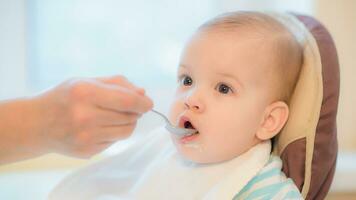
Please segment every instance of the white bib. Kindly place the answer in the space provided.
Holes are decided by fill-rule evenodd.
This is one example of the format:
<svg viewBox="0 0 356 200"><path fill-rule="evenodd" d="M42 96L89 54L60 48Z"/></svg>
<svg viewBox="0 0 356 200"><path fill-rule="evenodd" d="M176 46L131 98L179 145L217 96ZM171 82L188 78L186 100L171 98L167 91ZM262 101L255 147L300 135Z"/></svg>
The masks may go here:
<svg viewBox="0 0 356 200"><path fill-rule="evenodd" d="M222 163L212 164L198 164L183 160L177 152L169 137L169 133L165 129L161 128L154 131L121 154L107 159L86 168L70 176L60 183L50 195L50 199L100 199L104 200L113 199L210 199L232 199L264 166L269 161L271 146L269 141L264 142L257 145L245 153L231 160Z"/></svg>

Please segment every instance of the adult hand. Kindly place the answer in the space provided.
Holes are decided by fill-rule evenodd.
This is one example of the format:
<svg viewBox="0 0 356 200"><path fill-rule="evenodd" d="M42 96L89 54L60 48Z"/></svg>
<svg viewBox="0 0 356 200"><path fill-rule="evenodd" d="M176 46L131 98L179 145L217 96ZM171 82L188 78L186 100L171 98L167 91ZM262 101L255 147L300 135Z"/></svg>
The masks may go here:
<svg viewBox="0 0 356 200"><path fill-rule="evenodd" d="M89 157L103 150L116 141L122 139L129 137L135 128L137 120L142 114L148 111L152 108L153 104L149 97L146 96L144 90L135 86L122 76L116 76L107 78L75 79L67 81L56 87L40 95L29 99L10 102L8 106L4 104L2 110L5 112L0 115L5 118L6 110L11 111L11 106L13 114L6 116L15 120L20 119L24 122L19 125L13 125L17 127L16 138L20 138L19 141L14 141L14 149L18 144L23 151L31 151L24 154L41 154L51 152L55 152L80 157ZM5 125L5 130L11 131L11 122L10 127ZM22 116L16 118L16 112ZM0 148L0 159L2 157Z"/></svg>

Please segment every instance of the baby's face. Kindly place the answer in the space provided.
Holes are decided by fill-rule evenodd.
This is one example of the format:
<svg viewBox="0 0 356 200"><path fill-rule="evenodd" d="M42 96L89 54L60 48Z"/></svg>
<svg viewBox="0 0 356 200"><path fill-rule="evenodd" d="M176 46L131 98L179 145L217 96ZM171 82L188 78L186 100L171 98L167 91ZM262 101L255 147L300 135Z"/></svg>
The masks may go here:
<svg viewBox="0 0 356 200"><path fill-rule="evenodd" d="M179 152L187 159L201 163L210 163L219 162L231 159L243 153L260 141L255 134L260 127L266 106L270 103L269 86L266 76L268 72L268 64L272 64L271 53L261 40L250 37L245 33L237 33L215 32L203 32L195 35L187 45L181 57L178 73L178 85L175 98L171 106L170 117L171 122L179 127L192 126L199 132L195 135L182 138L171 136Z"/></svg>

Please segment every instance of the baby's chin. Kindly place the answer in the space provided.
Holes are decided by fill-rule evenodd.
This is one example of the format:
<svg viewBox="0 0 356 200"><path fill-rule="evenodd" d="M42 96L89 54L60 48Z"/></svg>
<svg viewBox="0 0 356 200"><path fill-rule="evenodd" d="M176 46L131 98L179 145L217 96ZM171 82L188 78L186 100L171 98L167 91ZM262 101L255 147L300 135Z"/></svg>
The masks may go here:
<svg viewBox="0 0 356 200"><path fill-rule="evenodd" d="M175 141L175 145L179 154L186 160L196 163L201 164L209 164L220 163L234 158L233 156L229 157L223 156L213 156L212 157L211 152L208 152L204 145L200 143L196 142L181 144L183 143L176 143Z"/></svg>

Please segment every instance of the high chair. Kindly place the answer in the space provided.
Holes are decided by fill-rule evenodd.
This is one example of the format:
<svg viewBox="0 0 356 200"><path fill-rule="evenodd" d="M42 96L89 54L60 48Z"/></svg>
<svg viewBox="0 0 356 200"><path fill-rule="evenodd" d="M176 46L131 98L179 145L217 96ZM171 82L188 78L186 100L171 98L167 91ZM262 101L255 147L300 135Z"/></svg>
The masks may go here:
<svg viewBox="0 0 356 200"><path fill-rule="evenodd" d="M304 50L304 61L300 77L290 103L290 117L286 125L279 135L274 140L273 152L281 157L283 164L283 172L294 181L305 199L324 199L327 194L334 176L338 148L337 139L336 117L337 113L339 93L339 66L336 49L332 38L328 31L322 24L312 17L303 15L293 14L309 31L308 45Z"/></svg>

